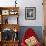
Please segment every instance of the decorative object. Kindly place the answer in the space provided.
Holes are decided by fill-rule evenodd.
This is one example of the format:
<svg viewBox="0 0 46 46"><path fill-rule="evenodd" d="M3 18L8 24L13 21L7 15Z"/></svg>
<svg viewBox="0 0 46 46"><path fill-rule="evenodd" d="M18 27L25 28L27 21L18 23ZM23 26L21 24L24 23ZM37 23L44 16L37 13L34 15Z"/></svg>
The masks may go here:
<svg viewBox="0 0 46 46"><path fill-rule="evenodd" d="M34 7L26 7L25 10L25 19L28 20L35 20L36 18L36 8Z"/></svg>
<svg viewBox="0 0 46 46"><path fill-rule="evenodd" d="M18 40L18 32L14 32L13 40L16 41L14 40Z"/></svg>
<svg viewBox="0 0 46 46"><path fill-rule="evenodd" d="M15 27L14 32L17 32L16 28Z"/></svg>
<svg viewBox="0 0 46 46"><path fill-rule="evenodd" d="M9 15L9 10L2 10L2 15Z"/></svg>
<svg viewBox="0 0 46 46"><path fill-rule="evenodd" d="M12 34L13 34L11 29L10 28L6 28L3 30L2 39L3 40L5 41L12 40Z"/></svg>
<svg viewBox="0 0 46 46"><path fill-rule="evenodd" d="M15 8L17 3L16 1L18 0L15 0Z"/></svg>

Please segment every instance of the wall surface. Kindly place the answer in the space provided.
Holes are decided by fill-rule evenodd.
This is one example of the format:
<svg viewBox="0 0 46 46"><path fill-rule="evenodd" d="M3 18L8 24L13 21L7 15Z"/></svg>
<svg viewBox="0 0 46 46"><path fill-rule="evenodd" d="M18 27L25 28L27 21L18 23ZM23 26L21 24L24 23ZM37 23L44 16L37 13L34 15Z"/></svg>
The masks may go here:
<svg viewBox="0 0 46 46"><path fill-rule="evenodd" d="M17 2L20 2L18 3L20 6L20 16L19 21L20 25L25 26L43 26L43 11L42 0L22 0ZM25 20L25 7L36 7L36 20ZM20 20L20 18L21 18L21 19Z"/></svg>
<svg viewBox="0 0 46 46"><path fill-rule="evenodd" d="M42 2L44 1L40 0L20 0L22 1L18 0L17 1L18 4L16 5L19 6L19 16L20 14L19 18L19 22L20 26L43 26L43 9ZM25 20L25 7L36 7L36 20ZM10 1L6 0L0 0L0 6L2 7L6 6L5 7L15 6L15 5L14 1L16 0L8 0ZM11 18L12 18L12 17L11 16ZM9 18L9 20L10 20L10 19ZM14 22L14 21L13 20L13 22Z"/></svg>

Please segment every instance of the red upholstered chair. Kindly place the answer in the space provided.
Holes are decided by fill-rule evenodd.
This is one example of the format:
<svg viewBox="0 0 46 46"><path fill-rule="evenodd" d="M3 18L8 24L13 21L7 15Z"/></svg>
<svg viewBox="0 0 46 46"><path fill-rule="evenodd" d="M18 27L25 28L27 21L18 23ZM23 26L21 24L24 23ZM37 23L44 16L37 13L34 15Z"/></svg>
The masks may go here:
<svg viewBox="0 0 46 46"><path fill-rule="evenodd" d="M41 46L40 42L37 40L37 36L35 32L34 32L32 28L30 28L28 29L27 30L25 33L24 37L22 39L21 46L27 46L26 42L24 41L27 39L33 36L34 37L36 38L37 42L38 43L33 46Z"/></svg>

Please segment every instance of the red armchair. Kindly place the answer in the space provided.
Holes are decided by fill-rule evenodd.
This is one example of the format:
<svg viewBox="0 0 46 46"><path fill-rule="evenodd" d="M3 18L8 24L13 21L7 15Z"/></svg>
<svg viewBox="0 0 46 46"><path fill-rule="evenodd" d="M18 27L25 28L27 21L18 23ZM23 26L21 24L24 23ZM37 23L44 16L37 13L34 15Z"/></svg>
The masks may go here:
<svg viewBox="0 0 46 46"><path fill-rule="evenodd" d="M33 41L36 41L36 44L34 46L41 46L40 42L37 40L37 36L36 33L33 31L33 29L30 28L28 29L27 30L25 33L24 37L22 38L21 46L32 46L32 45L27 45L29 43L29 44L32 44L29 42L26 43L25 41L30 41L31 39L33 39L34 36L34 39L36 38L36 40ZM28 39L28 40L27 40ZM30 39L30 40L29 40Z"/></svg>

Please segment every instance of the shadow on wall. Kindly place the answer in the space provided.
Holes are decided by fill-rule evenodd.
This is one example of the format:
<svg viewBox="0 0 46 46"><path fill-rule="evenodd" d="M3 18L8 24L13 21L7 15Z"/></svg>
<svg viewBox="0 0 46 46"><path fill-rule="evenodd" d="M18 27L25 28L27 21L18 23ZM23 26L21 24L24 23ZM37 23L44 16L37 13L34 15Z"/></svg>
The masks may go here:
<svg viewBox="0 0 46 46"><path fill-rule="evenodd" d="M20 29L19 35L20 43L22 39L26 30L29 28L31 28L35 31L40 42L43 43L43 33L42 26L21 26Z"/></svg>

